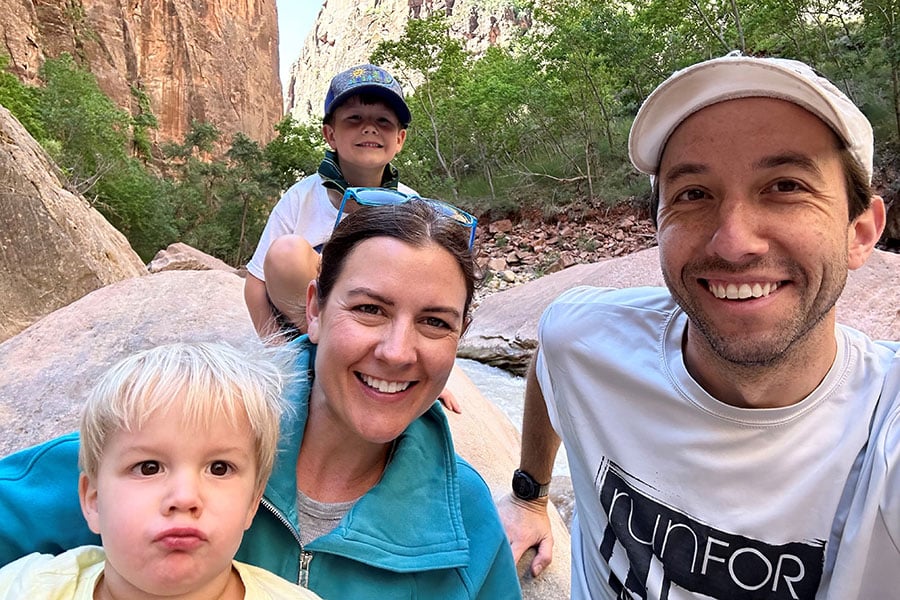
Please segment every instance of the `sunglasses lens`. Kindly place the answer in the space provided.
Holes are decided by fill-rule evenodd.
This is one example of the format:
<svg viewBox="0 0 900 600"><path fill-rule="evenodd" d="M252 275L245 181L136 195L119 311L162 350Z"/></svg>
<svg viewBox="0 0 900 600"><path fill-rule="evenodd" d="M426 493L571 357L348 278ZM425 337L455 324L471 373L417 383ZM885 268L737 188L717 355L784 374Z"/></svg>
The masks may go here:
<svg viewBox="0 0 900 600"><path fill-rule="evenodd" d="M461 225L471 230L469 243L470 249L474 242L475 232L477 225L477 219L473 216L450 204L438 200L423 198L413 195L408 195L395 190L382 188L347 188L335 222L336 229L343 215L345 203L350 199L363 206L380 206L401 204L413 198L426 202L443 215L454 220Z"/></svg>
<svg viewBox="0 0 900 600"><path fill-rule="evenodd" d="M371 188L363 188L365 189L354 190L350 192L353 199L359 204L364 205L375 206L397 204L404 202L409 198L406 195L389 189Z"/></svg>
<svg viewBox="0 0 900 600"><path fill-rule="evenodd" d="M450 218L460 223L465 226L470 227L474 225L478 221L473 216L452 205L436 200L427 199L426 201L445 216Z"/></svg>

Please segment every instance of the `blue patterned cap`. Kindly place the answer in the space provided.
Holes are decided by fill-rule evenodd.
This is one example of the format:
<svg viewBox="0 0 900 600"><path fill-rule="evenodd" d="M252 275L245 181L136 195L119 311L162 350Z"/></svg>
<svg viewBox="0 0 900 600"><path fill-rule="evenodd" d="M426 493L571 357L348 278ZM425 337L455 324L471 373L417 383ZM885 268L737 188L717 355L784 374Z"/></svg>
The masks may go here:
<svg viewBox="0 0 900 600"><path fill-rule="evenodd" d="M335 109L352 96L362 94L371 94L379 97L392 108L404 129L408 126L411 120L411 114L405 102L401 86L394 77L382 68L369 64L364 64L353 67L334 76L327 92L324 105L324 114L326 119L332 115Z"/></svg>

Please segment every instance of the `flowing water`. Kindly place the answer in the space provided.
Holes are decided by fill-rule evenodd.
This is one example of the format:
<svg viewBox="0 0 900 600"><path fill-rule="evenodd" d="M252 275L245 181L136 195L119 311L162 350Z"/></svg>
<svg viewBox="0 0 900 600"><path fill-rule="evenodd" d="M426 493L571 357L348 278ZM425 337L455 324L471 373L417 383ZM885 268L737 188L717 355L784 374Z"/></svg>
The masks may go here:
<svg viewBox="0 0 900 600"><path fill-rule="evenodd" d="M525 382L524 378L515 376L501 369L468 359L457 359L457 363L475 384L486 398L491 401L503 411L520 432L522 422ZM561 447L554 466L554 476L569 475L569 471L564 448ZM464 403L461 409L465 410Z"/></svg>

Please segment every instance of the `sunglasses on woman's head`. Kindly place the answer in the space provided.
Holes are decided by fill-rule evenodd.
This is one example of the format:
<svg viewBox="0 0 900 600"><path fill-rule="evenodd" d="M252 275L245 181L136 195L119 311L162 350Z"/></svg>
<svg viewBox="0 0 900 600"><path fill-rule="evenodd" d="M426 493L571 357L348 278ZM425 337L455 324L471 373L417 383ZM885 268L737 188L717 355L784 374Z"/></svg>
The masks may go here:
<svg viewBox="0 0 900 600"><path fill-rule="evenodd" d="M407 194L388 188L366 187L352 187L345 190L335 223L335 229L340 222L343 215L345 206L349 199L361 206L380 206L401 204L413 199L421 200L429 204L441 214L455 221L462 226L470 230L469 241L470 250L474 243L477 224L477 218L457 207L439 200L427 198L412 194Z"/></svg>

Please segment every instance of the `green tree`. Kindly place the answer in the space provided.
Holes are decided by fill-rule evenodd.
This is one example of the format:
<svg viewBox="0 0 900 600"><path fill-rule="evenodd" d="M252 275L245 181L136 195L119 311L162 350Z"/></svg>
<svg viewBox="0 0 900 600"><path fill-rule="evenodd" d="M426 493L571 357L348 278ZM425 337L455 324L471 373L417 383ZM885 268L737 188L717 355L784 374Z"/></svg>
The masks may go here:
<svg viewBox="0 0 900 600"><path fill-rule="evenodd" d="M531 93L535 85L533 77L534 65L527 57L517 57L505 49L490 47L484 56L472 62L457 87L456 108L463 117L457 125L461 138L460 143L454 145L457 153L467 164L479 166L488 185L493 205L497 201L498 191L495 182L496 174L503 173L520 158L523 147L520 142L523 138L536 137L529 102L537 100Z"/></svg>
<svg viewBox="0 0 900 600"><path fill-rule="evenodd" d="M15 75L8 71L10 59L8 55L0 55L0 104L9 110L22 124L33 138L40 142L46 142L47 138L40 112L40 97L39 90L21 83Z"/></svg>
<svg viewBox="0 0 900 600"><path fill-rule="evenodd" d="M77 193L88 194L99 179L125 161L131 120L128 114L114 105L112 101L100 90L93 75L77 66L70 55L64 54L56 59L49 59L40 67L39 74L44 83L40 96L40 110L47 135L56 140L59 145L54 158L67 175L69 184Z"/></svg>
<svg viewBox="0 0 900 600"><path fill-rule="evenodd" d="M894 128L892 137L895 141L900 139L900 0L862 0L860 8L865 17L865 28L872 52L874 66L883 67L872 74L875 81L890 81L889 98L885 103L892 118ZM886 77L878 77L879 71L885 73Z"/></svg>
<svg viewBox="0 0 900 600"><path fill-rule="evenodd" d="M166 187L137 160L129 156L132 128L136 121L125 111L117 107L100 89L93 75L79 67L68 53L46 61L38 71L44 85L36 90L37 106L48 141L44 145L64 173L67 187L82 195L116 227L126 235L135 251L146 261L158 250L175 240L178 232L174 223L173 209L166 194ZM155 120L146 105L146 112L138 122L145 128L153 126Z"/></svg>
<svg viewBox="0 0 900 600"><path fill-rule="evenodd" d="M302 178L316 171L324 153L324 141L319 128L313 125L299 123L289 114L276 125L275 129L278 134L275 139L268 143L263 151L263 156L270 168L281 189L286 189Z"/></svg>
<svg viewBox="0 0 900 600"><path fill-rule="evenodd" d="M98 181L91 199L93 204L111 224L124 234L135 251L145 262L149 262L157 251L180 239L180 233L176 227L169 189L165 181L148 172L140 162L134 159L126 159L110 170Z"/></svg>
<svg viewBox="0 0 900 600"><path fill-rule="evenodd" d="M235 264L241 264L249 258L266 222L270 206L268 201L279 192L279 180L275 173L265 167L264 152L257 143L241 133L236 133L233 139L232 144L226 155L230 164L227 194L232 208L238 218L229 219L234 230L234 223L238 224L235 237L237 241L233 260Z"/></svg>
<svg viewBox="0 0 900 600"><path fill-rule="evenodd" d="M149 130L154 129L158 129L158 121L151 108L149 96L140 88L135 86L131 86L130 91L134 100L135 108L132 120L132 144L135 154L148 160L151 156L152 150L152 144L150 138Z"/></svg>
<svg viewBox="0 0 900 600"><path fill-rule="evenodd" d="M412 130L425 141L444 177L451 182L457 178L464 163L455 159L454 144L463 142L464 136L459 134L461 123L466 117L462 112L456 100L457 89L465 76L469 59L459 40L451 37L446 20L438 15L425 19L416 19L408 21L404 35L400 40L381 42L371 56L372 63L388 65L394 72L399 73L404 81L416 84L416 93L411 99L411 110L414 116ZM458 192L456 185L450 184L454 197Z"/></svg>

